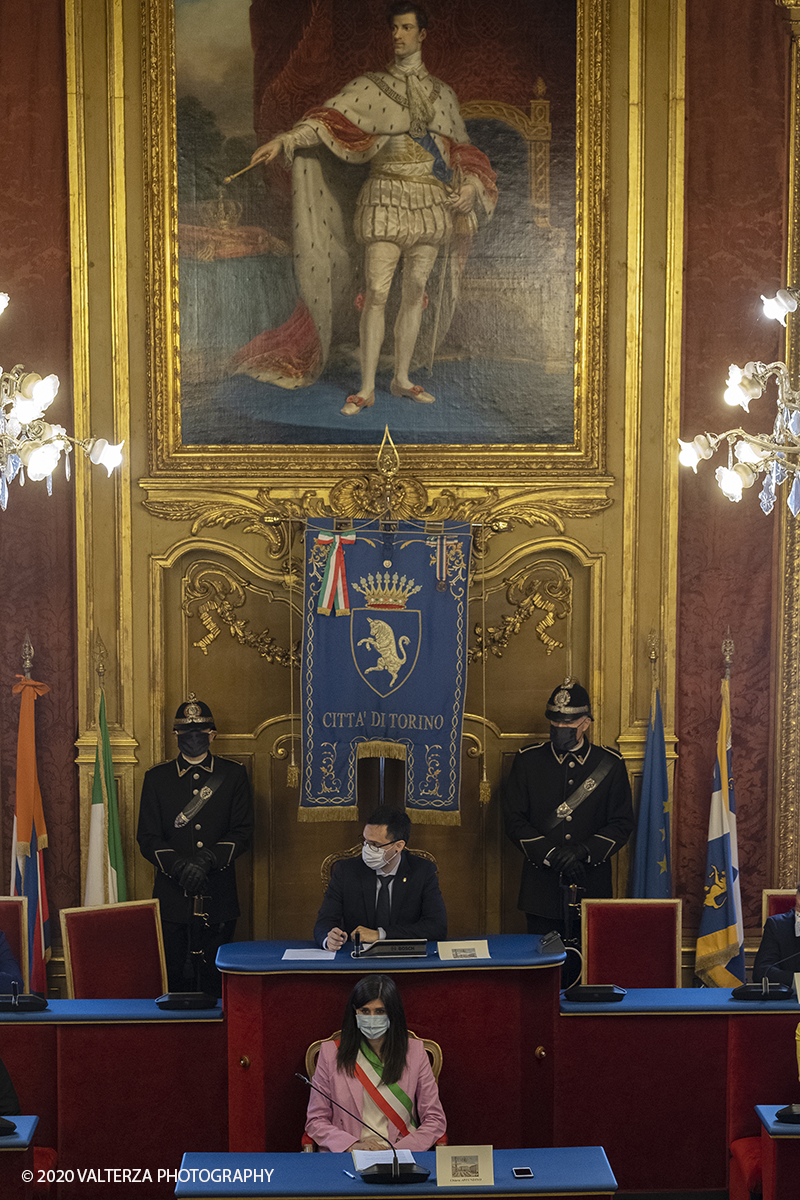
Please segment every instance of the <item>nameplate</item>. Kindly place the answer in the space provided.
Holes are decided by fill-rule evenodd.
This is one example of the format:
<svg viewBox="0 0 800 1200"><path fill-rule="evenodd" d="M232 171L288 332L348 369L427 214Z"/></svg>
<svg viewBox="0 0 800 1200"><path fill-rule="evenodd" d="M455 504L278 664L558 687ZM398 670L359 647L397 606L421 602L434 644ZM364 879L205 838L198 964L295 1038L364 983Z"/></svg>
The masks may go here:
<svg viewBox="0 0 800 1200"><path fill-rule="evenodd" d="M476 1146L436 1146L436 1174L438 1186L453 1186L460 1187L475 1186L485 1187L494 1185L493 1158L493 1149L492 1145Z"/></svg>
<svg viewBox="0 0 800 1200"><path fill-rule="evenodd" d="M439 941L437 947L440 960L459 961L465 961L491 958L488 946L488 942L485 938L469 941Z"/></svg>

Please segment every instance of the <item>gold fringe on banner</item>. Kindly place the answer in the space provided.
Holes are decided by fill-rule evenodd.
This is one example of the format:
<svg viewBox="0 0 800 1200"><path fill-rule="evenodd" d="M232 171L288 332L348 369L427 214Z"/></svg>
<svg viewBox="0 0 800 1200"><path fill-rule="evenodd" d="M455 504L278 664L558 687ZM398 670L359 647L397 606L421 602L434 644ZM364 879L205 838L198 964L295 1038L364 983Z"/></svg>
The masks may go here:
<svg viewBox="0 0 800 1200"><path fill-rule="evenodd" d="M357 744L357 758L375 758L380 757L406 761L406 747L398 743L386 741L372 741Z"/></svg>
<svg viewBox="0 0 800 1200"><path fill-rule="evenodd" d="M460 825L460 812L451 810L447 811L433 809L405 808L413 823L419 825L425 824L436 825Z"/></svg>
<svg viewBox="0 0 800 1200"><path fill-rule="evenodd" d="M298 822L331 821L354 821L359 819L358 808L354 806L342 807L330 807L308 808L298 807Z"/></svg>

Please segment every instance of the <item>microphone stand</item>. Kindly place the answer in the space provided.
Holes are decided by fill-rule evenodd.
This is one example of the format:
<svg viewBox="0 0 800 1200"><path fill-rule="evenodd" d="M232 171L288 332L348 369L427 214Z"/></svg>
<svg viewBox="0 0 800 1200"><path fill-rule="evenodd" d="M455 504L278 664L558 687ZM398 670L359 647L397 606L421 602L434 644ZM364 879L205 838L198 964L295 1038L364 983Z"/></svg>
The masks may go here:
<svg viewBox="0 0 800 1200"><path fill-rule="evenodd" d="M400 1163L394 1145L388 1141L388 1147L393 1153L392 1163L376 1163L358 1172L364 1182L382 1184L398 1184L423 1182L429 1178L431 1172L415 1163ZM301 1073L294 1074L331 1103L356 1120L382 1140L387 1141L379 1132L365 1122L362 1117L348 1109L320 1089Z"/></svg>

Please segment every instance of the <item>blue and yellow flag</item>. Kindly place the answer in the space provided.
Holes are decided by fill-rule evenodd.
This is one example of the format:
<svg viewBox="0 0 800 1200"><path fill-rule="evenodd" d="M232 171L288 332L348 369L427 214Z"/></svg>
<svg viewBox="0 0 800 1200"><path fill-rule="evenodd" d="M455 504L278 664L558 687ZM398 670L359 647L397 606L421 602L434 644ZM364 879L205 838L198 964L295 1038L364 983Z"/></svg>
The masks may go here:
<svg viewBox="0 0 800 1200"><path fill-rule="evenodd" d="M654 701L651 705L644 759L643 775L638 814L631 894L633 898L663 899L672 897L670 838L670 808L666 752L659 691L656 689Z"/></svg>
<svg viewBox="0 0 800 1200"><path fill-rule="evenodd" d="M735 987L745 982L744 941L739 875L734 790L731 762L731 727L729 681L724 679L721 685L722 709L717 741L717 752L714 773L714 788L711 800L703 907L696 949L696 973L708 987Z"/></svg>
<svg viewBox="0 0 800 1200"><path fill-rule="evenodd" d="M299 820L357 820L357 763L362 757L395 758L405 763L405 805L418 823L459 824L462 723L467 663L467 597L472 528L466 523L443 522L434 528L416 520L384 525L377 521L356 521L346 533L337 532L332 521L319 521L308 527L306 550L302 694L303 758Z"/></svg>

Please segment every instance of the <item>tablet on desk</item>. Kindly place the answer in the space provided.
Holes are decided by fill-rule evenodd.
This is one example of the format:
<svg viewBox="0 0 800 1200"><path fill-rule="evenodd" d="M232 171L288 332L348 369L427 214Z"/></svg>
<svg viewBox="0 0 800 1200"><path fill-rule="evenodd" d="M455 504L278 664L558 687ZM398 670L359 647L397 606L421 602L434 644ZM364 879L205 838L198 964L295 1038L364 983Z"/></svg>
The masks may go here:
<svg viewBox="0 0 800 1200"><path fill-rule="evenodd" d="M410 939L388 938L369 943L360 943L360 948L358 952L352 952L352 958L393 958L426 957L427 951L427 939Z"/></svg>

